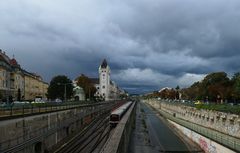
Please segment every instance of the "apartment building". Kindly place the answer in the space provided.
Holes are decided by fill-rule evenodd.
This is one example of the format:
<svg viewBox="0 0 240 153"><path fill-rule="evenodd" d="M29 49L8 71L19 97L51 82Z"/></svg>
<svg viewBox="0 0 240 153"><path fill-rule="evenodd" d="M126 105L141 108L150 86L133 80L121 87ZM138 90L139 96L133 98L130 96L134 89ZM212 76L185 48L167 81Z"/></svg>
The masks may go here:
<svg viewBox="0 0 240 153"><path fill-rule="evenodd" d="M45 82L43 80L39 75L29 72L21 68L21 67L18 63L14 57L13 58L9 58L6 54L6 53L1 50L0 51L0 97L1 101L23 100L33 100L36 98L46 98L47 88L48 90L48 84Z"/></svg>

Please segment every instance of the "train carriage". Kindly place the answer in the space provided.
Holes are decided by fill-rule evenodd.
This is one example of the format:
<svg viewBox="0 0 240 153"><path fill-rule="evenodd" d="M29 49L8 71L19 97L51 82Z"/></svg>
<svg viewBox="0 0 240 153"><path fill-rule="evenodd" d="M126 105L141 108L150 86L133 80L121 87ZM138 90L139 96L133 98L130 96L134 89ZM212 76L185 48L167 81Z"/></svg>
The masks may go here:
<svg viewBox="0 0 240 153"><path fill-rule="evenodd" d="M128 103L124 104L112 112L110 116L110 126L112 127L116 127L116 126L120 121L123 116L127 111L130 106L131 106L132 102L126 102Z"/></svg>

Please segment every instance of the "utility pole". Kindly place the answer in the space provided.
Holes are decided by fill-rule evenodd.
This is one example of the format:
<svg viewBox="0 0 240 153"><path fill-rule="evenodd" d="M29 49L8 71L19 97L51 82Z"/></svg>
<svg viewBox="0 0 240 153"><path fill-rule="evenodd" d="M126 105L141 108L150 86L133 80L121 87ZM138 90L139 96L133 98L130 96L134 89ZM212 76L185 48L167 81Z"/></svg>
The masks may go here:
<svg viewBox="0 0 240 153"><path fill-rule="evenodd" d="M74 83L57 83L57 85L63 85L64 87L64 102L67 102L67 85L72 84Z"/></svg>
<svg viewBox="0 0 240 153"><path fill-rule="evenodd" d="M64 102L66 102L67 97L66 88L67 84L64 84L65 89L64 90Z"/></svg>

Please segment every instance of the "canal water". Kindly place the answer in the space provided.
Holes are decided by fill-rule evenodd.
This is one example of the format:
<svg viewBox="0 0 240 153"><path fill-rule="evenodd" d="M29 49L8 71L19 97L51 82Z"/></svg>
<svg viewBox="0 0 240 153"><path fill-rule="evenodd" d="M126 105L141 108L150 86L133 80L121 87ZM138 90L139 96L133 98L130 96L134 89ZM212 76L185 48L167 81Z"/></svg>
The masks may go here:
<svg viewBox="0 0 240 153"><path fill-rule="evenodd" d="M180 137L177 136L173 130L169 128L169 127L164 120L159 118L158 113L156 112L151 108L145 104L143 103L138 103L137 107L136 116L136 125L134 130L132 134L131 141L130 153L149 153L170 152L189 152L188 148L185 144Z"/></svg>

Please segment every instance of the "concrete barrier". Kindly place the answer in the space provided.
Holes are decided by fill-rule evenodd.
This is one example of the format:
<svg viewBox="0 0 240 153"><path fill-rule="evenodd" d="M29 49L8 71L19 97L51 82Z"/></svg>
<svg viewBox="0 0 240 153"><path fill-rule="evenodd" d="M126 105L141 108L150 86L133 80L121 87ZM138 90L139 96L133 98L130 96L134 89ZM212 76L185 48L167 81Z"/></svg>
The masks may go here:
<svg viewBox="0 0 240 153"><path fill-rule="evenodd" d="M233 148L234 150L238 150L239 142L238 144L239 139L231 137L231 136L221 133L212 129L207 128L188 121L184 120L175 116L177 115L173 113L169 113L168 110L162 108L160 103L156 101L144 101L148 104L154 108L167 119L172 124L177 128L185 135L191 139L199 145L205 152L210 153L232 153L236 152L228 148ZM214 141L217 140L219 141ZM220 142L222 143L217 143Z"/></svg>
<svg viewBox="0 0 240 153"><path fill-rule="evenodd" d="M122 119L121 121L114 130L113 134L112 135L102 150L101 153L128 153L128 146L130 142L131 134L132 130L135 125L135 117L136 107L136 103L134 103L129 109Z"/></svg>
<svg viewBox="0 0 240 153"><path fill-rule="evenodd" d="M220 144L215 142L210 139L199 134L185 127L178 124L177 123L170 120L167 120L172 124L178 129L185 135L193 141L197 143L206 153L235 153L235 152L225 147Z"/></svg>

